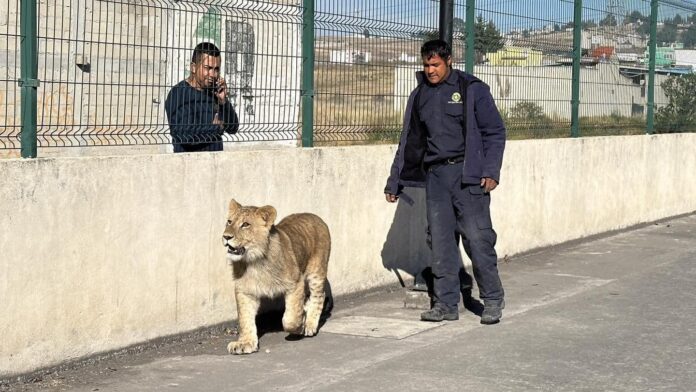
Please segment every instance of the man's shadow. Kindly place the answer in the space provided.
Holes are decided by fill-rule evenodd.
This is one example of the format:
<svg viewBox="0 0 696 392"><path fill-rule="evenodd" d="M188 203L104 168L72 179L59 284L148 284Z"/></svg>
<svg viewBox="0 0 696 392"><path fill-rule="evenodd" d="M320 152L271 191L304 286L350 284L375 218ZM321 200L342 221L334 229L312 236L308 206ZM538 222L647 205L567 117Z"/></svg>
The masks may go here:
<svg viewBox="0 0 696 392"><path fill-rule="evenodd" d="M416 291L427 291L432 303L433 293L433 276L431 268L432 252L430 248L430 237L427 220L425 190L424 188L406 188L405 191L413 201L413 205L401 198L397 202L397 206L394 218L381 252L382 261L385 268L394 272L402 287ZM464 307L480 317L484 306L476 299L472 297L473 280L470 274L465 270L463 261L460 254L460 262L462 266L459 272L460 284ZM400 271L404 272L414 277L412 282L406 282Z"/></svg>

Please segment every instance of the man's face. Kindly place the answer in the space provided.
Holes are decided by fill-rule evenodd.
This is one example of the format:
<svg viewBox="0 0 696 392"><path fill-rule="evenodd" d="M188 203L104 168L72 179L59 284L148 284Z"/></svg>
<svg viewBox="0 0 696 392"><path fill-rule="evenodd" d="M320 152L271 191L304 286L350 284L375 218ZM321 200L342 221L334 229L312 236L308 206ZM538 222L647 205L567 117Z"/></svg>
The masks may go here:
<svg viewBox="0 0 696 392"><path fill-rule="evenodd" d="M198 63L191 63L191 74L198 88L212 88L220 75L221 57L215 57L205 54L204 54Z"/></svg>
<svg viewBox="0 0 696 392"><path fill-rule="evenodd" d="M451 57L445 60L438 55L434 55L429 58L422 58L423 62L424 72L430 84L438 84L445 80L449 73L451 62Z"/></svg>

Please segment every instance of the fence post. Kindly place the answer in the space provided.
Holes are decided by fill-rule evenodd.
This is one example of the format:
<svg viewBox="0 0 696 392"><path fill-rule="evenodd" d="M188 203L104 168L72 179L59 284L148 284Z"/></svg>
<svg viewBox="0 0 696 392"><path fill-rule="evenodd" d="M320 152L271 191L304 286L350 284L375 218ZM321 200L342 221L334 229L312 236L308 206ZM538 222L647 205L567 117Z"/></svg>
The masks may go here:
<svg viewBox="0 0 696 392"><path fill-rule="evenodd" d="M579 124L580 92L580 66L582 54L582 0L574 0L573 37L572 89L571 106L571 137L580 137Z"/></svg>
<svg viewBox="0 0 696 392"><path fill-rule="evenodd" d="M646 130L647 134L652 134L654 131L654 102L655 80L656 54L656 49L657 45L656 38L658 14L658 0L651 0L650 28L649 47L649 63L648 72L647 95L647 113Z"/></svg>
<svg viewBox="0 0 696 392"><path fill-rule="evenodd" d="M443 40L453 46L453 0L440 0L439 19L439 36L441 40Z"/></svg>
<svg viewBox="0 0 696 392"><path fill-rule="evenodd" d="M314 45L315 41L314 14L314 0L303 0L303 19L302 42L302 84L301 88L302 102L302 147L313 147L314 106Z"/></svg>
<svg viewBox="0 0 696 392"><path fill-rule="evenodd" d="M37 0L21 0L20 11L21 57L21 76L18 82L21 89L21 156L25 158L35 158L37 154L37 89L39 85L38 76L38 57L37 52L38 48L37 27Z"/></svg>
<svg viewBox="0 0 696 392"><path fill-rule="evenodd" d="M474 74L475 50L475 0L466 0L466 42L465 65L465 71L470 74Z"/></svg>

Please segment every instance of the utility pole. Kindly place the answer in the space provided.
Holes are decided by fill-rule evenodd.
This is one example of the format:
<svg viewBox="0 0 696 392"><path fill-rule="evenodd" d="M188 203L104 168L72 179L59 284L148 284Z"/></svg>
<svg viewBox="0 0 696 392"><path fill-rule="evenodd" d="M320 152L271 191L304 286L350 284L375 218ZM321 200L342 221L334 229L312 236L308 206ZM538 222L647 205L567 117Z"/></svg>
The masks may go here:
<svg viewBox="0 0 696 392"><path fill-rule="evenodd" d="M439 26L440 38L445 41L453 47L453 20L454 0L440 0Z"/></svg>

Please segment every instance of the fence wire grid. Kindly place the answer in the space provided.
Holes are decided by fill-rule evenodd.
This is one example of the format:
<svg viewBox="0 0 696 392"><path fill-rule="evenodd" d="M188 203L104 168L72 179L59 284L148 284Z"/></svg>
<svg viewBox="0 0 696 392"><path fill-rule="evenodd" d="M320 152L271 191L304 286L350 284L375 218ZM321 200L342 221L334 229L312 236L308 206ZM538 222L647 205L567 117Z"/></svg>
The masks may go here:
<svg viewBox="0 0 696 392"><path fill-rule="evenodd" d="M303 6L301 1L203 0L61 0L37 3L38 33L37 143L39 147L75 147L139 145L170 145L172 141L164 105L171 86L188 77L193 46L204 41L215 43L222 50L222 75L228 83L228 97L239 116L239 132L222 137L227 143L252 142L297 144L301 134ZM423 41L438 37L440 1L360 0L316 0L314 16L314 141L316 145L396 142L401 131L403 110L409 93L416 85L414 73L421 69L419 51ZM696 0L658 0L657 26L651 30L651 0L586 0L582 1L579 126L581 136L612 134L642 134L649 126L649 45L651 34L655 39L655 132L695 132L696 80ZM509 139L571 136L574 45L574 0L476 0L475 20L467 21L467 0L454 0L453 67L464 69L467 50L474 53L473 73L489 85L508 128ZM20 55L20 0L0 0L0 139L0 150L20 149L21 120ZM474 48L466 48L467 24L474 24Z"/></svg>

